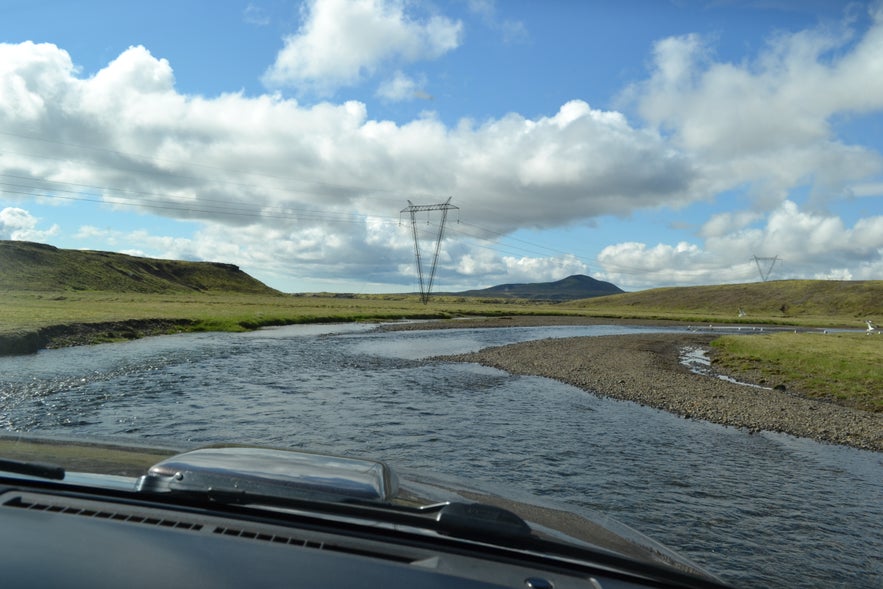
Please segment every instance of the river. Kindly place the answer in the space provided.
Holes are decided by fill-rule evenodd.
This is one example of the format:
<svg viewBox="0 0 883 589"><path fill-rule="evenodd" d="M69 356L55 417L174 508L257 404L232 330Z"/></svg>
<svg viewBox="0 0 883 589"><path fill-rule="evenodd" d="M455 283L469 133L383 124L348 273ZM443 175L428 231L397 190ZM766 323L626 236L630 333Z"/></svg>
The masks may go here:
<svg viewBox="0 0 883 589"><path fill-rule="evenodd" d="M818 443L781 434L749 432L682 418L632 403L605 399L548 379L518 376L476 365L426 361L430 356L460 353L531 339L658 331L651 328L616 326L550 327L379 332L362 325L286 326L242 334L186 334L148 338L124 343L44 351L32 356L0 358L0 430L43 434L98 437L186 447L215 442L245 442L379 458L406 469L430 471L527 492L606 513L676 549L738 587L883 587L883 454Z"/></svg>

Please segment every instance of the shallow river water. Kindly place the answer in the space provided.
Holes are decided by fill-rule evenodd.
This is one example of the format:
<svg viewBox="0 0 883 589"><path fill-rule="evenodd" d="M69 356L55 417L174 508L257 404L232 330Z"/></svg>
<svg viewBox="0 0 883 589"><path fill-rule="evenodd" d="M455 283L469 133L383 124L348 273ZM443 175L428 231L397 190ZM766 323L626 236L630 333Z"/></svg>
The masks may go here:
<svg viewBox="0 0 883 589"><path fill-rule="evenodd" d="M431 362L427 358L531 339L650 331L642 328L602 326L375 332L368 326L293 326L240 334L188 334L150 338L124 343L46 351L32 356L0 358L0 430L108 438L188 447L211 442L247 442L377 458L405 468L485 481L499 488L515 489L604 512L657 539L740 587L883 587L883 454L824 444L771 433L758 434L685 419L627 402L605 399L548 379L517 376L477 365Z"/></svg>

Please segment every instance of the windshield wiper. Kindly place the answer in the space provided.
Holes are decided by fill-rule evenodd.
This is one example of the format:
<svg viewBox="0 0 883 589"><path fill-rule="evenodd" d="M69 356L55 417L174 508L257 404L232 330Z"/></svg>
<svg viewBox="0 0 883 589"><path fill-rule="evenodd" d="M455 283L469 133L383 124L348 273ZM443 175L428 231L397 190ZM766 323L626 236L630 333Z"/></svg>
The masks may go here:
<svg viewBox="0 0 883 589"><path fill-rule="evenodd" d="M628 575L670 584L678 587L700 589L720 589L729 587L715 580L700 577L658 564L646 562L588 546L579 546L543 538L533 534L528 524L519 515L499 507L482 503L447 502L418 507L411 507L356 500L329 501L298 497L283 497L229 489L211 489L199 491L192 489L177 489L172 491L150 492L153 497L167 496L171 500L181 500L256 508L274 508L291 509L299 515L313 516L319 514L366 521L374 521L432 531L452 539L479 542L497 549L527 551L519 553L526 558L531 552L543 558L558 556L574 563L582 562L589 566L599 566Z"/></svg>
<svg viewBox="0 0 883 589"><path fill-rule="evenodd" d="M9 473L22 474L46 479L57 480L63 480L65 477L65 469L61 466L48 463L7 459L0 458L0 471Z"/></svg>
<svg viewBox="0 0 883 589"><path fill-rule="evenodd" d="M340 516L368 519L432 530L444 535L476 541L493 542L503 541L511 545L520 544L533 537L529 526L521 517L503 508L480 503L447 502L418 507L411 507L351 499L331 501L306 497L268 495L241 490L211 488L206 490L178 489L166 492L172 496L204 500L226 505L246 505L256 507L275 507Z"/></svg>

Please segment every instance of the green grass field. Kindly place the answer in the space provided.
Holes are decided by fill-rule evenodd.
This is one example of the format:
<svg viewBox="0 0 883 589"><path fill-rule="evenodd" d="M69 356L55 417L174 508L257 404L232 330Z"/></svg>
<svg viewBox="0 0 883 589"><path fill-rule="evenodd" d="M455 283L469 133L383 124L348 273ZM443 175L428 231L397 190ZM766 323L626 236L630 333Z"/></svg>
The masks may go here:
<svg viewBox="0 0 883 589"><path fill-rule="evenodd" d="M785 385L786 390L795 391L802 395L826 400L860 409L877 412L883 411L883 336L854 333L779 333L746 337L738 336L723 336L712 343L716 350L714 365L726 371L753 376L767 386Z"/></svg>
<svg viewBox="0 0 883 589"><path fill-rule="evenodd" d="M344 296L331 294L317 295L267 295L200 293L188 294L155 294L91 291L60 292L0 291L0 335L24 332L57 325L122 321L136 319L185 319L194 321L191 330L242 331L265 326L304 323L370 321L408 319L443 319L457 316L519 314L545 315L568 314L585 314L578 309L552 304L525 303L454 297L433 298L430 305L422 304L417 295Z"/></svg>

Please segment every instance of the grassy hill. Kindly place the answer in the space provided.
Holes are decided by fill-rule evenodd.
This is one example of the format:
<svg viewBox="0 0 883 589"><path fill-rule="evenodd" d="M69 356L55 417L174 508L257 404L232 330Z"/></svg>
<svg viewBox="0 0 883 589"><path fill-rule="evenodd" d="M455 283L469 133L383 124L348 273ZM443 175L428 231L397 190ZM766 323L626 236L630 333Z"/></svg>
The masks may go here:
<svg viewBox="0 0 883 589"><path fill-rule="evenodd" d="M811 323L816 325L861 324L867 319L883 324L883 280L864 281L791 280L707 286L661 288L576 301L571 304L591 315L673 318L684 320L716 320L773 323ZM745 316L740 317L740 308Z"/></svg>
<svg viewBox="0 0 883 589"><path fill-rule="evenodd" d="M506 284L478 290L473 290L456 293L456 295L478 297L551 301L568 301L608 295L625 292L609 282L600 281L585 275L573 275L561 280L543 283L513 284Z"/></svg>
<svg viewBox="0 0 883 589"><path fill-rule="evenodd" d="M240 270L237 266L223 263L178 261L137 257L116 253L97 251L65 250L48 245L21 241L0 241L0 290L33 291L102 291L124 293L183 293L216 292L250 294L281 294Z"/></svg>

